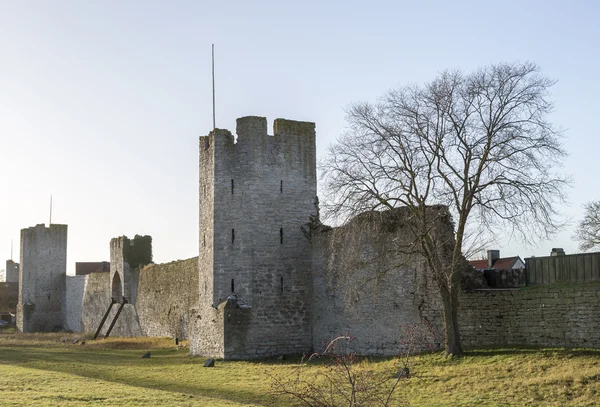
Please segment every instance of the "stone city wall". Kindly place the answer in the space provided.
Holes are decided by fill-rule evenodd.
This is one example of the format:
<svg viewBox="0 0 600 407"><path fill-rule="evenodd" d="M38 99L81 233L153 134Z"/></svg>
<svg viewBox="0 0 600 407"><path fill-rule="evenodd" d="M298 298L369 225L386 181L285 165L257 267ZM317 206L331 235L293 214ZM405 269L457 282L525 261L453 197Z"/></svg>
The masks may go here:
<svg viewBox="0 0 600 407"><path fill-rule="evenodd" d="M182 338L189 338L190 315L192 307L198 302L198 257L162 264L151 264L140 270L135 305L143 335L150 336L168 336Z"/></svg>
<svg viewBox="0 0 600 407"><path fill-rule="evenodd" d="M106 311L111 303L110 273L92 273L85 276L86 282L83 300L82 323L83 332L95 333ZM135 307L131 304L126 304L111 332L110 336L123 337L142 336L142 332L139 324ZM117 303L111 306L109 315L100 332L100 338L105 335L121 304Z"/></svg>
<svg viewBox="0 0 600 407"><path fill-rule="evenodd" d="M530 346L573 347L585 347L600 348L600 283L558 288L544 287L531 287L519 289L499 290L485 290L462 294L459 316L463 345L467 347L525 345Z"/></svg>
<svg viewBox="0 0 600 407"><path fill-rule="evenodd" d="M83 330L82 321L83 300L84 296L86 280L85 275L81 275L77 276L66 276L66 289L64 299L63 310L65 310L64 321L63 328L75 332L79 332Z"/></svg>
<svg viewBox="0 0 600 407"><path fill-rule="evenodd" d="M95 332L100 323L105 312L111 302L110 281L110 273L91 273L83 277L85 279L81 318L82 328L83 332Z"/></svg>
<svg viewBox="0 0 600 407"><path fill-rule="evenodd" d="M198 295L198 283L197 258L190 259L163 264L150 264L140 271L132 270L128 290L131 302L125 305L109 336L175 336L186 339L189 335L190 310L197 301ZM81 330L88 332L95 332L111 302L111 273L92 273L81 277L85 279L81 316L82 322ZM117 303L112 306L108 317L101 332L104 336L121 304ZM69 311L68 315L75 315L77 311Z"/></svg>
<svg viewBox="0 0 600 407"><path fill-rule="evenodd" d="M314 296L313 307L313 348L320 351L336 336L347 334L354 338L353 351L366 355L395 355L402 349L412 345L414 349L426 350L439 347L443 339L441 335L441 305L436 285L425 272L424 261L421 257L399 254L399 248L411 238L405 223L408 214L405 207L371 216L361 215L344 226L320 232L313 239L314 254L313 277ZM450 232L452 226L448 222L445 226Z"/></svg>

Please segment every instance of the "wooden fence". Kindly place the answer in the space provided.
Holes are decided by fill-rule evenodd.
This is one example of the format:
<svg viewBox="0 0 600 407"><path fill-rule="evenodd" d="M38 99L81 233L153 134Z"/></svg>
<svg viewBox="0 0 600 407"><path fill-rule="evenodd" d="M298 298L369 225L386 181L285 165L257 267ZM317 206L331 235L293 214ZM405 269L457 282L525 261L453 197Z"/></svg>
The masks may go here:
<svg viewBox="0 0 600 407"><path fill-rule="evenodd" d="M558 282L577 283L583 283L600 281L600 252L589 253L554 256L525 258L528 285L544 285Z"/></svg>

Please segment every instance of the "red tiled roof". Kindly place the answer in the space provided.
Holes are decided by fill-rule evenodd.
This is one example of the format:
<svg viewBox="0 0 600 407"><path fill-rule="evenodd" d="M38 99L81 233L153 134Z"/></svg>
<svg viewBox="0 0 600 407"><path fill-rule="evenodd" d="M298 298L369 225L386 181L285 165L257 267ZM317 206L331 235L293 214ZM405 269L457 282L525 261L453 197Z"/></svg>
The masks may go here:
<svg viewBox="0 0 600 407"><path fill-rule="evenodd" d="M491 268L499 270L510 270L519 257L514 255L514 257L502 258L496 259L493 264ZM477 270L490 268L488 266L488 260L476 260L468 262Z"/></svg>
<svg viewBox="0 0 600 407"><path fill-rule="evenodd" d="M484 269L488 267L488 260L474 260L468 262L476 269Z"/></svg>

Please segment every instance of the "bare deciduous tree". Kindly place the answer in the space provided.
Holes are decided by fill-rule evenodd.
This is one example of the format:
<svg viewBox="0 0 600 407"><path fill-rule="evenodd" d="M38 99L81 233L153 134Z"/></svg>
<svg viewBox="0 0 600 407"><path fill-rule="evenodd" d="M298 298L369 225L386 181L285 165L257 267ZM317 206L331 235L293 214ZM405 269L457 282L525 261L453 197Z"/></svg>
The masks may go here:
<svg viewBox="0 0 600 407"><path fill-rule="evenodd" d="M326 192L325 210L328 216L344 219L362 212L407 206L413 219L410 225L414 237L409 247L402 248L422 255L439 289L443 304L446 354L457 356L462 353L457 315L463 253L469 234L481 239L481 233L501 233L526 240L553 234L561 224L556 205L564 201L563 191L569 180L557 171L566 154L560 142L561 133L547 120L553 104L548 100L550 88L556 83L542 75L535 63L491 65L470 74L453 71L443 72L432 82L423 86L409 86L388 92L377 104L363 103L354 104L346 111L350 130L330 147L322 168ZM439 204L447 206L454 223L454 237L436 233L437 217L446 216L439 208Z"/></svg>
<svg viewBox="0 0 600 407"><path fill-rule="evenodd" d="M600 246L600 201L593 201L584 205L585 214L583 219L578 223L574 238L579 242L579 248L584 251L589 251Z"/></svg>

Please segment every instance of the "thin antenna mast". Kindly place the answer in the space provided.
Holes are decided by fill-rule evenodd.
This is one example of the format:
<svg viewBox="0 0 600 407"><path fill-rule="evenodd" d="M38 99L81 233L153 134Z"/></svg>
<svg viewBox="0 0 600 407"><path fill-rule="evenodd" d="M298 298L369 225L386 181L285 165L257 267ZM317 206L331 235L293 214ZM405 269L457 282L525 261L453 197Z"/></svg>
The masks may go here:
<svg viewBox="0 0 600 407"><path fill-rule="evenodd" d="M49 222L49 226L51 225L52 213L52 194L50 197L50 211Z"/></svg>
<svg viewBox="0 0 600 407"><path fill-rule="evenodd" d="M213 101L212 99L213 105L213 130L216 129L215 110L215 85L214 64L214 44L212 44L212 93Z"/></svg>
<svg viewBox="0 0 600 407"><path fill-rule="evenodd" d="M11 262L13 259L13 239L11 239Z"/></svg>

